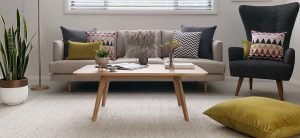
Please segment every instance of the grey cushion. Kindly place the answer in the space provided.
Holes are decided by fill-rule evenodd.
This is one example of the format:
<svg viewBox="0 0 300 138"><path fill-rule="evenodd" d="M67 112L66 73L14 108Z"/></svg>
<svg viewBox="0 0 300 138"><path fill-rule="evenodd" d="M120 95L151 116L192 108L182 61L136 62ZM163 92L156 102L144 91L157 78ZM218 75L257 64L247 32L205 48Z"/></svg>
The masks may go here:
<svg viewBox="0 0 300 138"><path fill-rule="evenodd" d="M205 70L209 73L216 74L223 74L225 73L225 69L226 67L224 63L223 62L213 61L215 60L203 59L199 59L183 58L174 58L174 62L177 63L192 63L200 67ZM165 63L167 63L169 62L169 58L165 58L163 59Z"/></svg>
<svg viewBox="0 0 300 138"><path fill-rule="evenodd" d="M117 58L124 57L125 55L125 42L124 40L125 36L125 32L128 31L143 31L141 30L119 30L118 32L117 43L116 52ZM152 30L150 31L154 31L157 37L156 45L159 47L161 44L161 31L159 30ZM161 56L161 49L159 48L157 48L157 52L159 57Z"/></svg>
<svg viewBox="0 0 300 138"><path fill-rule="evenodd" d="M201 36L199 45L198 56L200 58L212 59L213 58L212 49L212 44L215 31L217 27L218 26L208 27L198 27L182 25L181 27L181 31L184 32L202 32L202 36Z"/></svg>
<svg viewBox="0 0 300 138"><path fill-rule="evenodd" d="M68 41L70 40L76 42L87 42L87 35L85 31L74 30L65 28L65 27L62 26L60 27L62 32L64 43L64 57L67 57L68 55Z"/></svg>
<svg viewBox="0 0 300 138"><path fill-rule="evenodd" d="M115 63L138 63L138 58L118 58L118 59L113 62ZM163 64L164 63L162 59L160 58L149 58L148 60L148 64Z"/></svg>

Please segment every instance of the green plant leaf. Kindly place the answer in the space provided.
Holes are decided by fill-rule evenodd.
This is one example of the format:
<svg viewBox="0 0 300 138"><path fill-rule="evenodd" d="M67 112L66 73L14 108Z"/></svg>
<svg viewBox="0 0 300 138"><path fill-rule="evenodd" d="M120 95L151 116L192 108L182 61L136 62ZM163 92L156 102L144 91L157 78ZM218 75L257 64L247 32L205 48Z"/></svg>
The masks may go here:
<svg viewBox="0 0 300 138"><path fill-rule="evenodd" d="M23 20L21 19L21 15L19 11L20 10L17 10L16 17L16 26L12 26L7 28L6 29L5 20L1 15L1 17L3 24L4 39L0 43L0 51L2 58L2 60L0 60L0 64L1 72L2 73L5 80L16 80L23 79L28 65L29 57L33 47L32 43L33 37L34 39L35 33L31 38L28 43L27 40L27 25L25 17L22 14ZM22 24L23 22L23 29L21 29ZM20 35L23 34L22 36Z"/></svg>
<svg viewBox="0 0 300 138"><path fill-rule="evenodd" d="M23 15L23 27L24 39L27 40L27 32L28 34L27 29L27 23L25 17Z"/></svg>
<svg viewBox="0 0 300 138"><path fill-rule="evenodd" d="M0 61L1 72L3 76L3 79L6 80L6 74L5 74L3 66L1 62Z"/></svg>

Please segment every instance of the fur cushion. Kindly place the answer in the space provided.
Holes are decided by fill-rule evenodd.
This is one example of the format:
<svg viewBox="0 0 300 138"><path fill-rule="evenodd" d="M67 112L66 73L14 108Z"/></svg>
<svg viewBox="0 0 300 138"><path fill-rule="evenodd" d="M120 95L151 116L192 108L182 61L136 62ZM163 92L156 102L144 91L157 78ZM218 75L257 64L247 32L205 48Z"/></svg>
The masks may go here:
<svg viewBox="0 0 300 138"><path fill-rule="evenodd" d="M125 49L126 55L125 53L125 58L136 58L143 57L154 58L158 57L157 47L155 41L156 43L157 39L154 31L126 31L125 34L125 45L126 51Z"/></svg>

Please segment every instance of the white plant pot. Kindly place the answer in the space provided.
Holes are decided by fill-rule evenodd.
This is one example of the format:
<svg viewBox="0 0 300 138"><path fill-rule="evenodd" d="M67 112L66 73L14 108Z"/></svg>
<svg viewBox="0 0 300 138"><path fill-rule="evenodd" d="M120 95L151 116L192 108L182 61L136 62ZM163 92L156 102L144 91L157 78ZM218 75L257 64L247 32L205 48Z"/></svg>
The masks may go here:
<svg viewBox="0 0 300 138"><path fill-rule="evenodd" d="M28 96L28 80L26 79L22 79L24 80L11 80L13 81L0 80L0 101L5 104L8 105L17 105L22 103L25 102Z"/></svg>
<svg viewBox="0 0 300 138"><path fill-rule="evenodd" d="M22 103L25 102L28 96L28 85L26 86L15 88L0 88L0 101L5 104L8 105L17 105Z"/></svg>

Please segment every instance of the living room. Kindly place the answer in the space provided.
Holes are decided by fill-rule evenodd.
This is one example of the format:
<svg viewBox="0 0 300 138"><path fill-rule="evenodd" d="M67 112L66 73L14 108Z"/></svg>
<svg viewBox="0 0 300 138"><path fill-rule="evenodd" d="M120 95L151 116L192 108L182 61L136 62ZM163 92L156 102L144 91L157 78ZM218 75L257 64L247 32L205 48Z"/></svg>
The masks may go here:
<svg viewBox="0 0 300 138"><path fill-rule="evenodd" d="M299 92L300 84L300 57L296 56L300 50L297 36L300 35L299 0L147 0L143 1L119 0L1 0L0 11L7 29L13 25L15 30L17 46L32 46L27 67L23 68L25 74L21 73L21 82L8 82L10 77L10 73L6 73L10 68L6 66L12 56L7 55L9 50L1 50L0 109L0 137L229 137L300 137L300 96ZM86 55L80 49L72 53L70 48L99 42L92 40L88 37L110 33L114 38L107 47L106 40L100 42L99 46L113 48L109 62L104 64L97 61L97 56L101 57L101 51L91 51L95 55L89 55L89 60L79 60L75 57ZM152 50L146 49L148 56L144 57L136 56L130 56L127 44L133 41L128 41L136 35L153 36L156 41L148 42L155 46L154 56L148 53ZM256 54L254 49L263 44L275 46L276 56L272 52L259 58L263 53ZM0 38L3 47L9 47L5 39L4 23L1 23ZM131 63L140 69L122 70L118 67L124 63ZM27 92L21 97L19 88L10 88L5 86L23 85ZM78 32L87 35L86 41L76 40ZM209 45L211 51L207 52L200 45L206 41ZM213 30L209 40L203 40L207 34L204 29ZM30 45L18 44L22 38ZM270 43L260 37L272 39ZM178 69L190 65L191 69ZM27 26L25 30L24 27L23 15ZM145 41L136 41L143 44L147 41L145 36ZM18 22L17 8L20 16ZM196 58L193 54L193 48L196 53ZM27 31L28 39L24 38ZM22 82L26 76L26 83ZM33 36L32 42L28 41ZM22 63L18 62L16 66ZM8 92L7 96L4 91Z"/></svg>

